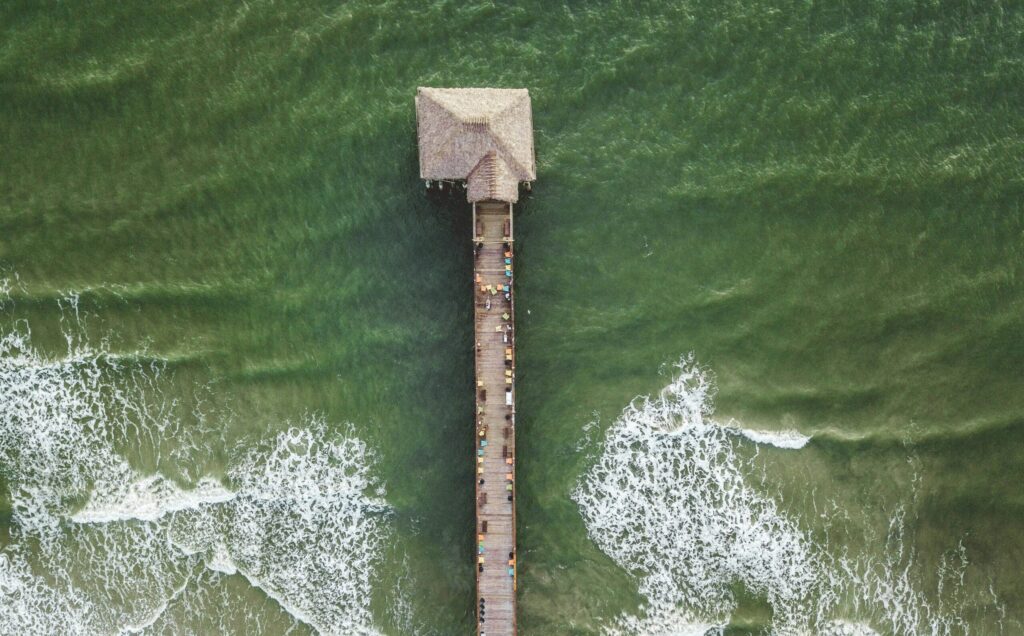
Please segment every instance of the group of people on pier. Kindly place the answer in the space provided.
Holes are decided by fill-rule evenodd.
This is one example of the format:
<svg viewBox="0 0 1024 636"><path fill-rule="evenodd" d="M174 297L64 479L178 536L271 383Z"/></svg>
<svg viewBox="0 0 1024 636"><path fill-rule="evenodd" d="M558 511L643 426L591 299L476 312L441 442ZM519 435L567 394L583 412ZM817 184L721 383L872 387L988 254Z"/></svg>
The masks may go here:
<svg viewBox="0 0 1024 636"><path fill-rule="evenodd" d="M477 309L482 309L485 316L500 311L500 320L493 333L501 335L501 346L503 350L505 401L496 407L504 410L502 431L501 458L507 468L504 477L507 502L514 505L515 488L513 451L515 418L513 393L515 376L513 308L512 296L513 254L510 240L506 237L501 250L499 267L491 269L491 262L481 265L480 261L484 248L483 240L478 239L475 245L475 280ZM487 421L487 390L482 379L477 378L476 441L478 492L486 485L484 462L489 453L497 453L497 444L491 444ZM478 576L483 575L486 566L490 566L485 546L489 523L482 519L477 530L477 564ZM496 557L507 562L507 574L512 580L514 590L516 575L516 558L514 549L507 554L507 560L502 556ZM486 598L480 595L478 613L481 632L486 621ZM488 337L490 333L478 333L476 345L477 364L479 368L484 347L481 339ZM477 505L482 509L488 504L486 492L479 492ZM494 479L493 464L490 475Z"/></svg>

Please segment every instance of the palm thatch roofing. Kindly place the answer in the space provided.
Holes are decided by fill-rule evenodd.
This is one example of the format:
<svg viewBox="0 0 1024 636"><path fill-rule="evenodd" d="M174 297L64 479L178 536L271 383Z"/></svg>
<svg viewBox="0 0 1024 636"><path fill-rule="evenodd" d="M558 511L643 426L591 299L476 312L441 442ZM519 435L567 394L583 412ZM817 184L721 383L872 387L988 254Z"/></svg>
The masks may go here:
<svg viewBox="0 0 1024 636"><path fill-rule="evenodd" d="M518 183L534 181L536 177L534 153L531 103L528 89L458 88L439 88L419 87L415 98L416 106L421 178L429 180L467 180L467 198L472 202L484 200L518 201Z"/></svg>

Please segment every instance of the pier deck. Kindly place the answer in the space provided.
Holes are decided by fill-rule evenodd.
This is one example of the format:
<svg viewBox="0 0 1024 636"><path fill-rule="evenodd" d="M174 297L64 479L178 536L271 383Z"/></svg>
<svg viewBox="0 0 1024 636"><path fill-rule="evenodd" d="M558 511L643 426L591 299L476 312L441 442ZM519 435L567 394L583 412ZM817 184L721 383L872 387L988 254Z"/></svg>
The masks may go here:
<svg viewBox="0 0 1024 636"><path fill-rule="evenodd" d="M515 349L514 304L512 293L513 254L511 202L482 202L475 205L474 236L474 278L476 421L475 431L476 477L476 519L477 621L478 633L488 636L512 636L516 630L516 601L517 567L515 543Z"/></svg>
<svg viewBox="0 0 1024 636"><path fill-rule="evenodd" d="M515 497L515 338L513 282L513 204L519 200L520 185L529 190L536 179L531 99L528 89L490 88L445 88L420 86L415 97L420 174L427 189L450 190L462 184L468 201L473 204L475 400L474 453L476 459L475 492L476 519L474 556L476 571L476 630L479 636L514 636L516 628L517 563Z"/></svg>

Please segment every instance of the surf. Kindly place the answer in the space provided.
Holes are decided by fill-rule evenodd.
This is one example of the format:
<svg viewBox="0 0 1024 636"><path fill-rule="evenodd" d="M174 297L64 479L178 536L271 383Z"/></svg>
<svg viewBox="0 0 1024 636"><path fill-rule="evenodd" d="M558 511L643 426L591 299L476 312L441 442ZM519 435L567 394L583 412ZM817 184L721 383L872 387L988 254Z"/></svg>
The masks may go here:
<svg viewBox="0 0 1024 636"><path fill-rule="evenodd" d="M698 364L691 353L676 364L670 381L658 395L635 398L608 428L590 467L580 478L572 494L593 543L633 576L645 604L637 613L624 613L604 627L608 634L722 633L739 610L738 585L771 608L770 633L831 635L887 633L952 634L964 626L960 605L935 606L911 574L916 567L915 550L906 540L904 507L894 511L881 556L852 553L813 534L804 521L785 511L771 485L765 465L758 462L757 446L766 444L799 452L812 438L793 430L771 433L744 430L737 422L719 423L714 418L715 387L709 372ZM944 563L938 588L957 595L968 564L965 551L958 549ZM829 523L841 526L843 520L834 514Z"/></svg>
<svg viewBox="0 0 1024 636"><path fill-rule="evenodd" d="M0 548L0 633L111 633L123 631L190 629L179 620L218 614L212 598L226 593L226 577L240 577L274 601L256 610L236 597L242 615L233 617L233 627L305 623L323 633L377 634L370 606L379 565L393 529L385 486L375 477L376 455L348 426L332 425L319 415L306 415L270 435L243 439L221 450L228 456L225 476L202 475L183 484L158 473L143 474L124 454L123 449L157 443L167 435L187 435L173 419L163 387L170 380L161 364L134 365L131 357L115 357L104 342L94 347L84 335L72 301L64 314L66 351L57 356L38 350L27 322L18 322L0 335L0 469L11 493L11 543ZM201 447L200 431L192 431L193 438L180 440L184 452Z"/></svg>

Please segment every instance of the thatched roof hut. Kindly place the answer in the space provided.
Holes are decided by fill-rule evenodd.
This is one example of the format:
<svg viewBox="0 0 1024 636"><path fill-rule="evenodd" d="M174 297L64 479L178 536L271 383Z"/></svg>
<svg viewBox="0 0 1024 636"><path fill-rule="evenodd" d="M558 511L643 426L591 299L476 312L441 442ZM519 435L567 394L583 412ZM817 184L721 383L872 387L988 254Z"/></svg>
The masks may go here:
<svg viewBox="0 0 1024 636"><path fill-rule="evenodd" d="M531 104L528 89L438 88L419 87L415 98L416 104L421 179L430 180L467 180L467 198L472 202L487 200L517 202L519 182L532 182L536 177L534 154Z"/></svg>

